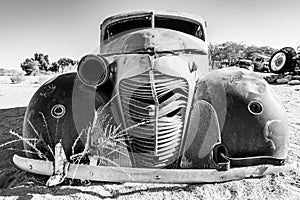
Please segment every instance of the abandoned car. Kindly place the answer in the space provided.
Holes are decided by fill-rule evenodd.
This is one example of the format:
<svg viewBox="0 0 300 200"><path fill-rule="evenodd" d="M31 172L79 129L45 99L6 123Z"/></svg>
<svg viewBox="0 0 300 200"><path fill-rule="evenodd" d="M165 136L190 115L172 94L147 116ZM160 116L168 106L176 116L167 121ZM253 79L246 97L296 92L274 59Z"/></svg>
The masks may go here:
<svg viewBox="0 0 300 200"><path fill-rule="evenodd" d="M23 128L24 145L26 156L14 155L13 162L22 169L33 173L51 176L46 185L52 186L61 183L66 178L72 178L88 180L122 182L133 181L142 182L177 183L218 182L260 176L284 169L288 148L288 124L284 109L267 82L251 71L234 67L209 71L208 56L207 24L201 17L191 14L166 11L135 11L112 16L104 20L100 28L100 52L96 55L86 55L79 62L77 72L62 74L46 82L36 91L27 108Z"/></svg>
<svg viewBox="0 0 300 200"><path fill-rule="evenodd" d="M241 59L237 61L236 66L242 68L252 71L254 71L254 65L252 61L247 59Z"/></svg>
<svg viewBox="0 0 300 200"><path fill-rule="evenodd" d="M270 57L268 56L256 53L257 54L254 54L253 62L254 66L254 70L260 72L270 72L269 67L269 65Z"/></svg>

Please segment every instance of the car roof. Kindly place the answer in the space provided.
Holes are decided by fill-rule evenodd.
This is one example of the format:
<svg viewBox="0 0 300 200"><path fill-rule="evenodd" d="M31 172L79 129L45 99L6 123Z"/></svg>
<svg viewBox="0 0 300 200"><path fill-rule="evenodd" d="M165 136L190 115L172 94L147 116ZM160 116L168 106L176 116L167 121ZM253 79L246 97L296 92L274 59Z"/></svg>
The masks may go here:
<svg viewBox="0 0 300 200"><path fill-rule="evenodd" d="M174 18L184 19L198 24L202 24L202 26L206 27L206 23L204 19L200 16L199 15L182 12L173 11L157 10L156 11L152 10L136 10L138 11L133 11L125 12L113 15L103 20L101 27L106 27L107 25L119 20L132 17L139 16L149 15L162 16L171 16Z"/></svg>

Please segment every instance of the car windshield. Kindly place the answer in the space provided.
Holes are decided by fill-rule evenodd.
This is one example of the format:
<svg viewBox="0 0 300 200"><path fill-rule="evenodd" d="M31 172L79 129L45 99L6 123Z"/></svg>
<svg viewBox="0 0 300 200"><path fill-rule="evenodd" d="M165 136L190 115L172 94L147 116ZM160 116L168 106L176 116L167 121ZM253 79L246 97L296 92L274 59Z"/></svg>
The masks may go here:
<svg viewBox="0 0 300 200"><path fill-rule="evenodd" d="M205 40L204 33L203 29L201 25L184 19L177 18L173 18L170 16L155 16L154 21L154 27L160 28L164 28L178 31L191 35L195 36L203 40ZM125 32L146 28L151 28L152 26L152 19L151 21L152 16L144 16L140 17L135 17L127 18L120 20L116 21L113 23L107 26L104 32L104 37L103 39L105 40L118 34L127 33Z"/></svg>

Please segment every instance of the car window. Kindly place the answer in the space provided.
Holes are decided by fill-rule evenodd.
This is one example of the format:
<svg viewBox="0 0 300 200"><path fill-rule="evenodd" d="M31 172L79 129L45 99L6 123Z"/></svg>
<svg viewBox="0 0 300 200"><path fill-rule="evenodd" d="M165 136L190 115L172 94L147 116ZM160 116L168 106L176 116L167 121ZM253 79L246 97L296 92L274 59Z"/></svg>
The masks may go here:
<svg viewBox="0 0 300 200"><path fill-rule="evenodd" d="M118 34L120 34L127 31L135 29L148 28L152 27L151 26L151 16L145 16L143 17L139 17L129 18L122 20L116 21L116 22L111 24L108 26L107 27L104 34L104 40L108 39L108 38Z"/></svg>
<svg viewBox="0 0 300 200"><path fill-rule="evenodd" d="M155 27L160 28L165 28L178 31L195 36L203 40L205 40L203 29L199 24L189 21L181 19L176 18L172 18L164 16L155 16Z"/></svg>

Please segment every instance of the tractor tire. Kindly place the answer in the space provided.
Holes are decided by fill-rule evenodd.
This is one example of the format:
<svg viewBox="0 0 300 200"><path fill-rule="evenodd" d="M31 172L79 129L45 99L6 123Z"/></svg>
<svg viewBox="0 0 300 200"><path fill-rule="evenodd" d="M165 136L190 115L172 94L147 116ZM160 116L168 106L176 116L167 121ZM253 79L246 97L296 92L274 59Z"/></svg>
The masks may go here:
<svg viewBox="0 0 300 200"><path fill-rule="evenodd" d="M288 52L293 56L291 57L295 57L297 53L296 52L294 48L290 47L285 47L281 49L284 50Z"/></svg>
<svg viewBox="0 0 300 200"><path fill-rule="evenodd" d="M269 66L270 72L274 73L279 74L289 71L293 70L295 67L295 63L293 59L296 55L296 53L294 49L290 47L285 47L276 52L272 55L270 60L269 62Z"/></svg>

